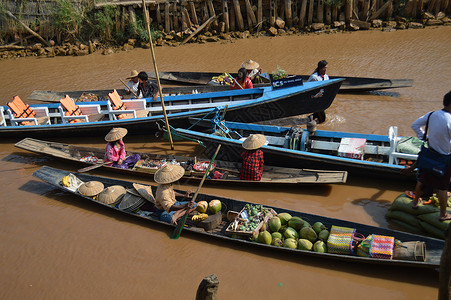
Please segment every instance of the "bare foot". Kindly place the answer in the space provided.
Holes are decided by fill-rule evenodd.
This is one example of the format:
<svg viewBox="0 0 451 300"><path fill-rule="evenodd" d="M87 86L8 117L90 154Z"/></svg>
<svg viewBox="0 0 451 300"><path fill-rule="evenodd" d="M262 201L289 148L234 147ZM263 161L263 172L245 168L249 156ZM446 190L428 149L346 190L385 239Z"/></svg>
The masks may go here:
<svg viewBox="0 0 451 300"><path fill-rule="evenodd" d="M451 215L449 214L444 214L446 215L442 217L441 216L439 220L442 222L445 221L451 220Z"/></svg>
<svg viewBox="0 0 451 300"><path fill-rule="evenodd" d="M418 209L419 205L423 203L422 198L419 198L417 203L415 204L414 202L416 201L412 201L412 209Z"/></svg>

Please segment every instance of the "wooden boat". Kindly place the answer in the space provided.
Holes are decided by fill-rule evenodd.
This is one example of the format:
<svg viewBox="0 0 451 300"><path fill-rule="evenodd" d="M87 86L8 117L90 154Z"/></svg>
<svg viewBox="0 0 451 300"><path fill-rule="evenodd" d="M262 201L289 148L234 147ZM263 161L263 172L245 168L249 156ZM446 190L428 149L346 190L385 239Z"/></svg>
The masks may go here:
<svg viewBox="0 0 451 300"><path fill-rule="evenodd" d="M344 81L340 88L340 92L344 93L354 92L366 92L374 90L378 90L398 88L409 87L413 86L413 79L387 79L377 78L357 77L335 76L330 76L330 79L344 78ZM209 72L159 72L159 77L162 82L171 83L198 85L205 85L210 83L213 77L221 75L221 73ZM307 81L310 75L298 75L302 76L303 80ZM149 76L154 79L156 73L148 72ZM234 77L236 77L236 73L229 73ZM270 83L268 78L266 85Z"/></svg>
<svg viewBox="0 0 451 300"><path fill-rule="evenodd" d="M328 171L274 167L265 165L262 179L259 181L239 180L239 175L240 163L237 163L215 160L216 170L223 173L228 170L229 176L225 179L206 179L206 183L223 184L260 185L264 184L279 185L308 184L321 184L342 183L346 183L347 172L341 171ZM36 153L49 155L57 158L87 166L97 164L103 164L104 149L100 148L78 146L46 141L38 140L30 138L26 138L15 144L16 147ZM192 157L154 154L150 153L140 153L128 151L126 155L139 154L141 158L137 163L133 169L125 169L117 168L105 165L101 167L107 170L131 175L153 176L157 169L167 162L176 162L185 168L185 175L182 179L196 182L200 181L204 173L193 168L196 159ZM199 162L204 160L198 158Z"/></svg>
<svg viewBox="0 0 451 300"><path fill-rule="evenodd" d="M424 242L426 246L426 261L399 259L381 259L339 254L325 253L279 247L251 241L246 238L237 238L228 232L229 221L222 216L230 211L240 212L246 204L253 205L252 203L222 197L199 193L196 201L209 201L216 198L221 201L224 208L224 214L219 213L211 216L212 219L219 217L216 228L215 226L200 228L202 222L194 222L189 219L184 230L225 241L245 245L250 249L258 247L267 251L281 251L313 258L332 259L356 263L360 264L364 263L389 266L406 266L422 268L439 268L445 241L437 239L359 223L326 217L270 206L264 206L274 214L281 213L288 213L292 216L297 216L308 220L312 223L321 221L329 230L332 225L353 228L365 236L372 234L391 236L403 242L415 241ZM156 218L149 210L144 211L139 208L133 211L119 209L118 207L105 204L86 196L81 195L75 188L70 189L61 185L63 177L68 176L70 172L44 166L32 175L52 185L56 188L113 210L155 223L164 224L170 232L175 227ZM132 182L124 181L78 173L71 173L83 182L94 181L101 181L105 188L114 185L120 185L128 189L132 189ZM154 195L157 188L152 185Z"/></svg>
<svg viewBox="0 0 451 300"><path fill-rule="evenodd" d="M397 127L393 126L389 128L389 135L380 135L318 130L312 136L306 129L265 125L249 124L225 121L221 126L232 133L228 137L179 128L175 130L176 134L198 140L203 141L209 154L220 143L223 149L217 158L229 161L239 161L239 153L242 148L242 137L248 136L253 133L265 134L269 144L262 147L265 157L265 162L272 165L285 167L289 166L299 168L317 168L333 170L345 170L349 172L349 177L356 174L360 175L381 177L414 179L413 175L404 175L399 172L406 167L401 162L408 163L417 160L417 154L397 152L398 143L402 137L397 137ZM211 126L212 122L207 119L197 125Z"/></svg>
<svg viewBox="0 0 451 300"><path fill-rule="evenodd" d="M274 89L270 87L266 87L242 90L231 90L218 92L164 97L165 106L171 126L182 127L189 126L188 117L203 117L208 114L214 115L214 113L227 107L226 119L233 121L246 122L257 122L326 110L333 102L342 80L338 79L325 82L316 82L284 88ZM132 133L152 132L158 129L156 122L163 119L161 102L146 99L142 109L148 111L148 117L115 120L113 114L108 110L107 101L90 102L90 105L98 105L100 113L104 115L103 120L93 122L73 123L63 123L63 118L58 108L60 103L40 104L30 105L32 109L42 108L50 119L50 124L25 126L21 125L12 126L11 119L7 113L8 106L0 106L1 120L5 121L0 128L0 136L25 137L68 135L104 134L113 127L125 127Z"/></svg>

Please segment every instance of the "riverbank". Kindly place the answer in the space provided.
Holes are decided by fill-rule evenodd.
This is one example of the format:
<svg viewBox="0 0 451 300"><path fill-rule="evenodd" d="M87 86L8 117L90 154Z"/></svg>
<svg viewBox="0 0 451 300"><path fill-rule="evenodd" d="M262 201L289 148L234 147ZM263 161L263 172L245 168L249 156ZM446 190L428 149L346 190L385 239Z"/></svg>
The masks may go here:
<svg viewBox="0 0 451 300"><path fill-rule="evenodd" d="M347 26L344 21L336 21L329 25L322 23L315 23L303 29L293 27L287 28L284 21L280 20L276 21L275 27L270 27L267 31L263 30L258 32L251 33L250 31L239 31L223 33L219 33L215 30L206 31L191 38L187 43L197 43L201 44L212 43L232 43L237 40L242 39L252 39L266 36L275 37L291 35L307 35L347 33L362 30L389 32L400 30L405 30L433 28L439 26L451 26L451 19L440 12L437 16L425 12L423 13L421 22L413 22L405 18L400 17L393 21L383 21L378 19L367 22L354 20ZM150 44L136 39L129 39L122 45L113 45L110 43L102 43L97 40L86 43L77 42L73 43L65 43L57 46L52 39L47 46L39 42L33 45L25 46L8 45L0 46L0 60L13 59L30 56L41 57L70 56L83 56L98 52L107 55L123 51L129 51L135 48L142 48L146 49L150 48ZM154 41L154 45L160 47L176 47L181 46L187 42L182 34L173 31L168 34L162 35Z"/></svg>

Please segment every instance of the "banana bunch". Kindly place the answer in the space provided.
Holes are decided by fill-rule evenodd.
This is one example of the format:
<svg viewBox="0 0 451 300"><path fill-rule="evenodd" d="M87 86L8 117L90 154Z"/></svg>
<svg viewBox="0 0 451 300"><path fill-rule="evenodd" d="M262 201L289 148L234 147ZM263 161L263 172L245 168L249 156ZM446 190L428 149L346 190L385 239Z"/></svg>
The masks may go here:
<svg viewBox="0 0 451 300"><path fill-rule="evenodd" d="M62 179L62 185L66 187L69 187L70 185L70 177L68 176L64 176Z"/></svg>
<svg viewBox="0 0 451 300"><path fill-rule="evenodd" d="M221 74L220 76L216 76L212 77L212 81L216 81L218 83L222 85L230 85L231 83L231 81L229 77L225 74Z"/></svg>
<svg viewBox="0 0 451 300"><path fill-rule="evenodd" d="M208 214L204 213L199 214L195 215L192 217L192 221L202 221L208 218Z"/></svg>

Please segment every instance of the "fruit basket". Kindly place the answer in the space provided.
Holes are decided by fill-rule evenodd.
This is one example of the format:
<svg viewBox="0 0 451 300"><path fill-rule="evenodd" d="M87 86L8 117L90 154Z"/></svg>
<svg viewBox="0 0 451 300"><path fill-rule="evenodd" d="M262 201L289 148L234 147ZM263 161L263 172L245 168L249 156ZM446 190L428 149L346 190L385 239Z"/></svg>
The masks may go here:
<svg viewBox="0 0 451 300"><path fill-rule="evenodd" d="M226 230L226 234L231 235L238 235L247 237L251 237L259 232L265 222L266 223L271 217L278 215L273 209L265 207L262 205L246 204L239 214L228 226Z"/></svg>

